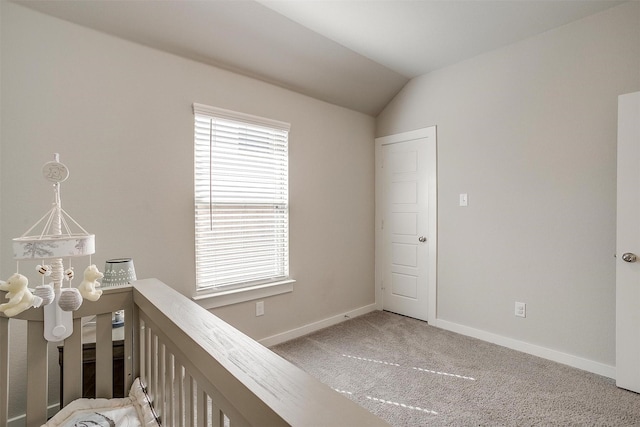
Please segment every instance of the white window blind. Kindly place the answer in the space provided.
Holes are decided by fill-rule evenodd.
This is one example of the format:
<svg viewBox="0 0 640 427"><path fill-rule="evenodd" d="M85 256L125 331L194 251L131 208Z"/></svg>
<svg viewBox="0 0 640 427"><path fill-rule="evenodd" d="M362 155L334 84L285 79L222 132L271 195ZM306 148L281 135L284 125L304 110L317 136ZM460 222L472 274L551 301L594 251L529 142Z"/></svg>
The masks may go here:
<svg viewBox="0 0 640 427"><path fill-rule="evenodd" d="M194 103L195 129L195 205L196 261L197 291L215 291L282 280L289 276L288 225L288 142L289 124Z"/></svg>

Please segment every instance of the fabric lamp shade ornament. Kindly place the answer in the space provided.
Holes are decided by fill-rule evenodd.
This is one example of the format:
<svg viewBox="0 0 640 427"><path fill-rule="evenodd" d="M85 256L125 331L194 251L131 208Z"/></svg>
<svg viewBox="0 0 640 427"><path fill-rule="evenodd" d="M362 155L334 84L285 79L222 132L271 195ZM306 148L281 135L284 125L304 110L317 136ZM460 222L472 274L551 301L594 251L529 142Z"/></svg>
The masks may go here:
<svg viewBox="0 0 640 427"><path fill-rule="evenodd" d="M115 259L106 260L104 276L102 280L102 287L109 287L126 285L136 280L136 274L132 258L119 258Z"/></svg>
<svg viewBox="0 0 640 427"><path fill-rule="evenodd" d="M54 201L51 209L26 232L20 237L13 239L13 254L19 269L20 261L37 261L36 271L41 275L42 284L34 290L34 296L40 304L32 304L33 309L44 305L44 337L49 341L62 341L73 333L73 316L71 312L80 308L83 302L83 296L77 288L72 287L73 271L71 259L88 256L91 265L91 256L95 251L95 236L89 233L61 208L60 184L69 178L69 170L59 159L57 152L53 161L46 162L42 169L42 173L45 179L53 184ZM5 316L11 317L16 310L9 307L3 307ZM50 283L44 284L45 277L49 277ZM65 279L68 284L63 287ZM68 265L65 271L65 261Z"/></svg>

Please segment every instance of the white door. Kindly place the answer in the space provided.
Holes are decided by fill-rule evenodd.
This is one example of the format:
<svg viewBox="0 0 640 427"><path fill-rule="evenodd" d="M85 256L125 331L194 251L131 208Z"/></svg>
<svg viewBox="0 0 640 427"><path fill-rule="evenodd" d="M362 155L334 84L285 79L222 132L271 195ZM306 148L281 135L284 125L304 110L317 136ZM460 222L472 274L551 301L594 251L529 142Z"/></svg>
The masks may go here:
<svg viewBox="0 0 640 427"><path fill-rule="evenodd" d="M619 96L618 115L617 192L617 233L616 256L616 381L618 386L640 393L640 92Z"/></svg>
<svg viewBox="0 0 640 427"><path fill-rule="evenodd" d="M377 139L376 144L377 161L376 180L377 203L376 210L376 278L383 309L427 321L435 321L436 218L436 154L435 127L425 129Z"/></svg>

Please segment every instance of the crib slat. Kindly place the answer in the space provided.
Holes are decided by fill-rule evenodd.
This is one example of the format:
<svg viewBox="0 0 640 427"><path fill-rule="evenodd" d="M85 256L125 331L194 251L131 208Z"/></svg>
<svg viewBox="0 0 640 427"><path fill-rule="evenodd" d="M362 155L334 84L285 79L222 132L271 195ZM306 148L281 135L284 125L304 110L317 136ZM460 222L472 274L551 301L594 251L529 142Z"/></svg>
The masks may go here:
<svg viewBox="0 0 640 427"><path fill-rule="evenodd" d="M184 416L184 399L183 401L184 394L182 376L183 375L182 366L178 362L177 358L173 358L173 372L174 376L173 387L174 393L173 397L174 401L174 417L176 421L176 425L183 425L184 421L183 414Z"/></svg>
<svg viewBox="0 0 640 427"><path fill-rule="evenodd" d="M141 361L138 352L133 351L136 345L141 345L140 335L139 334L140 328L137 309L131 302L125 310L124 341L124 349L125 353L124 366L124 371L125 395L127 394L126 391L130 390L134 380L142 374L140 369Z"/></svg>
<svg viewBox="0 0 640 427"><path fill-rule="evenodd" d="M174 425L174 398L175 400L173 385L173 363L172 358L169 352L165 351L165 399L166 403L165 412L165 425Z"/></svg>
<svg viewBox="0 0 640 427"><path fill-rule="evenodd" d="M143 321L140 321L138 325L139 348L135 355L140 362L139 371L137 375L139 376L143 385L146 386L148 382L147 369L146 353L147 345L146 332L145 334L146 329ZM125 345L126 347L126 340Z"/></svg>
<svg viewBox="0 0 640 427"><path fill-rule="evenodd" d="M195 424L195 418L194 403L193 399L195 391L195 387L193 378L189 374L185 372L187 378L185 399L185 420L188 420L187 425L194 426Z"/></svg>
<svg viewBox="0 0 640 427"><path fill-rule="evenodd" d="M43 333L44 331L42 322L30 321L27 328L27 365L29 368L27 371L27 391L26 414L26 425L40 425L46 422L47 418L48 368L48 361L47 342L44 338Z"/></svg>
<svg viewBox="0 0 640 427"><path fill-rule="evenodd" d="M96 396L111 398L113 397L113 349L112 326L112 317L111 313L96 315L96 391Z"/></svg>
<svg viewBox="0 0 640 427"><path fill-rule="evenodd" d="M212 412L211 419L211 424L209 424L213 427L221 427L225 424L223 424L224 420L224 415L219 406L213 401L212 400L211 407Z"/></svg>
<svg viewBox="0 0 640 427"><path fill-rule="evenodd" d="M9 319L5 317L0 317L0 399L0 427L6 427L6 421L8 418L8 403L9 381Z"/></svg>
<svg viewBox="0 0 640 427"><path fill-rule="evenodd" d="M144 385L149 386L148 392L153 396L154 391L150 385L152 384L153 378L152 374L153 370L152 358L152 354L155 349L152 343L152 339L151 328L145 324L145 340L146 344L145 349L145 353L141 356L145 357L146 363L146 368L145 377L146 381Z"/></svg>
<svg viewBox="0 0 640 427"><path fill-rule="evenodd" d="M161 417L162 415L163 404L162 397L163 399L160 376L161 352L161 344L154 330L152 329L153 334L152 341L153 354L152 355L152 376L153 396L154 407L158 416Z"/></svg>
<svg viewBox="0 0 640 427"><path fill-rule="evenodd" d="M184 370L182 366L178 363L177 359L174 359L175 386L177 390L177 411L176 415L177 417L178 425L185 425L185 411L184 388Z"/></svg>
<svg viewBox="0 0 640 427"><path fill-rule="evenodd" d="M150 378L149 387L149 392L154 403L154 408L156 405L157 387L158 381L157 370L158 348L158 343L157 338L153 329L147 324L147 332L149 335L149 340L150 344L148 348L150 350L148 355L149 359Z"/></svg>
<svg viewBox="0 0 640 427"><path fill-rule="evenodd" d="M150 371L150 362L151 344L149 330L145 322L141 320L140 323L140 342L141 346L138 350L141 363L141 367L140 376L145 387L147 387L150 383Z"/></svg>
<svg viewBox="0 0 640 427"><path fill-rule="evenodd" d="M207 424L207 397L206 393L197 386L196 390L197 390L196 394L197 418L197 427L205 427Z"/></svg>
<svg viewBox="0 0 640 427"><path fill-rule="evenodd" d="M167 425L169 424L164 423L164 418L166 414L166 386L165 353L165 346L159 341L158 348L159 346L158 367L158 395L157 400L158 406L156 407L159 415L163 424Z"/></svg>
<svg viewBox="0 0 640 427"><path fill-rule="evenodd" d="M65 339L64 343L63 378L64 387L63 388L63 407L72 401L82 396L82 333L81 318L75 318L73 321L73 331L72 335Z"/></svg>

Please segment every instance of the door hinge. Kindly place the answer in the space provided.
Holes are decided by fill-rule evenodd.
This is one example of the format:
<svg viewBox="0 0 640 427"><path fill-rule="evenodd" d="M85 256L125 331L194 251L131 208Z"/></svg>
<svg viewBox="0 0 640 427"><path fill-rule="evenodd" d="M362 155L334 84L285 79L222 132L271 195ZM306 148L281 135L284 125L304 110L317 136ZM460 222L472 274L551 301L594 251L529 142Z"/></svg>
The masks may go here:
<svg viewBox="0 0 640 427"><path fill-rule="evenodd" d="M384 230L384 219L382 219L381 222L381 229Z"/></svg>

